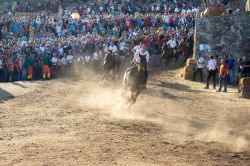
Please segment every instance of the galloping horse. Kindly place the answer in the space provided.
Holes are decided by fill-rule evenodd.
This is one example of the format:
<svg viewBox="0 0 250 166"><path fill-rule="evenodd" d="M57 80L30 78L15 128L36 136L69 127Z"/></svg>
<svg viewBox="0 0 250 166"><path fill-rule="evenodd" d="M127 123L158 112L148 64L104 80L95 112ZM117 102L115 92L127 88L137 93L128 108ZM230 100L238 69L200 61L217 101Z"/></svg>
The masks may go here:
<svg viewBox="0 0 250 166"><path fill-rule="evenodd" d="M179 48L177 49L182 51L184 56L184 60L182 66L184 66L187 60L192 54L192 43L191 42L193 41L190 41L189 47L184 41L185 40L182 40L178 47Z"/></svg>
<svg viewBox="0 0 250 166"><path fill-rule="evenodd" d="M132 67L127 69L124 75L123 86L125 91L124 92L127 90L130 90L131 94L130 101L131 99L131 104L135 103L138 96L141 92L145 86L145 82L144 82L146 78L146 64L139 64L135 67Z"/></svg>
<svg viewBox="0 0 250 166"><path fill-rule="evenodd" d="M167 65L169 61L173 58L175 58L176 62L177 61L179 57L178 50L174 48L169 47L167 43L164 43L162 47L162 56L160 60L161 64L164 58L166 60L165 63Z"/></svg>
<svg viewBox="0 0 250 166"><path fill-rule="evenodd" d="M102 78L102 82L105 79L107 79L107 75L111 73L111 71L113 75L114 74L117 80L119 70L120 68L121 63L120 59L118 55L114 55L113 53L108 53L105 58L104 60L103 69L104 67L104 72Z"/></svg>

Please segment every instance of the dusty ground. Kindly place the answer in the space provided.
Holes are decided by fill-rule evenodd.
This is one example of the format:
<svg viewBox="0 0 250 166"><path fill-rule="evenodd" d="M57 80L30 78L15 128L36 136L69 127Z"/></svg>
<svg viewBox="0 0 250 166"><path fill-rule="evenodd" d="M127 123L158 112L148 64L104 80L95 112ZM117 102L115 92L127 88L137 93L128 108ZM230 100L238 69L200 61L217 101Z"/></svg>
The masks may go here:
<svg viewBox="0 0 250 166"><path fill-rule="evenodd" d="M239 99L235 90L229 88L229 93L217 93L213 90L203 90L204 84L189 82L176 77L176 69L162 72L154 72L150 74L148 89L140 95L137 102L132 108L128 109L126 102L121 96L117 85L110 85L105 88L99 86L95 79L87 79L79 81L69 80L59 80L44 82L5 84L0 84L0 165L48 165L144 165L195 165L199 166L218 165L246 166L250 164L250 100Z"/></svg>

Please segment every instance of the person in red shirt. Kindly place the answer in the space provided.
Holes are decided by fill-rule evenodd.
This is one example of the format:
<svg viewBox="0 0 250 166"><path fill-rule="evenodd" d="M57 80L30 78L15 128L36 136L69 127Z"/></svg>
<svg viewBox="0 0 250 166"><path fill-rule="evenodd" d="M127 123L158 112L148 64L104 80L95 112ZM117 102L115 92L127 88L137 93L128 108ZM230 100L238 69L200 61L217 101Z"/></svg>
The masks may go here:
<svg viewBox="0 0 250 166"><path fill-rule="evenodd" d="M222 88L222 84L224 84L224 91L222 92L227 92L227 82L228 68L227 63L226 65L225 60L222 60L221 63L219 73L219 90L216 92L221 92Z"/></svg>

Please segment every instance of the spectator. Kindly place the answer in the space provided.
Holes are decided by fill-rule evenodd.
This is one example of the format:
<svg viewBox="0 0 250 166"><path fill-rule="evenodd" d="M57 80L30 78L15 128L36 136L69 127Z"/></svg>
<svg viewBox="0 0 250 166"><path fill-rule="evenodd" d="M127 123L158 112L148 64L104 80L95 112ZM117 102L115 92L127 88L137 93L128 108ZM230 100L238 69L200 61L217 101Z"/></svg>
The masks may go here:
<svg viewBox="0 0 250 166"><path fill-rule="evenodd" d="M3 80L4 72L4 68L2 55L0 55L0 82L4 81Z"/></svg>
<svg viewBox="0 0 250 166"><path fill-rule="evenodd" d="M200 81L203 82L203 70L205 67L205 61L201 54L200 53L197 61L197 69L194 71L193 80L196 81L196 74L199 73L200 75Z"/></svg>
<svg viewBox="0 0 250 166"><path fill-rule="evenodd" d="M224 89L223 92L227 92L227 81L228 67L226 63L225 64L225 60L221 60L221 63L219 73L219 88L217 92L221 92L222 88L223 84L224 85Z"/></svg>
<svg viewBox="0 0 250 166"><path fill-rule="evenodd" d="M213 89L216 89L216 71L217 63L213 56L210 56L210 60L208 62L207 69L208 67L208 72L207 81L205 89L209 89L209 82L212 75L213 79Z"/></svg>
<svg viewBox="0 0 250 166"><path fill-rule="evenodd" d="M229 56L228 64L228 68L229 82L231 85L235 85L235 82L234 77L235 79L234 75L235 63L237 61L234 60L232 55Z"/></svg>

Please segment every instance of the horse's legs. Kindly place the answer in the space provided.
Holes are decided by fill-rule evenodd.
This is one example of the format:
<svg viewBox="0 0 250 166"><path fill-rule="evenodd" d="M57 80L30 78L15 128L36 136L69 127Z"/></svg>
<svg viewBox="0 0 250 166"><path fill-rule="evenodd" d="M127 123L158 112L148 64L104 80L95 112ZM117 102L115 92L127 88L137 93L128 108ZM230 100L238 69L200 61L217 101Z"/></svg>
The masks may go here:
<svg viewBox="0 0 250 166"><path fill-rule="evenodd" d="M117 64L116 67L116 79L117 81L119 76L118 73L119 75L120 64Z"/></svg>
<svg viewBox="0 0 250 166"><path fill-rule="evenodd" d="M136 91L134 97L134 102L136 102L137 98L141 92L143 90L141 89L140 89Z"/></svg>
<svg viewBox="0 0 250 166"><path fill-rule="evenodd" d="M135 91L131 90L131 103L135 103L136 101L137 95L137 91Z"/></svg>
<svg viewBox="0 0 250 166"><path fill-rule="evenodd" d="M179 58L179 54L178 50L175 54L175 62L177 62Z"/></svg>
<svg viewBox="0 0 250 166"><path fill-rule="evenodd" d="M102 81L106 78L107 72L108 71L104 71L103 75L102 76L102 80L101 78Z"/></svg>
<svg viewBox="0 0 250 166"><path fill-rule="evenodd" d="M166 59L165 65L167 66L172 56L167 56Z"/></svg>
<svg viewBox="0 0 250 166"><path fill-rule="evenodd" d="M162 63L163 59L166 59L166 57L162 56L160 59L160 63Z"/></svg>

